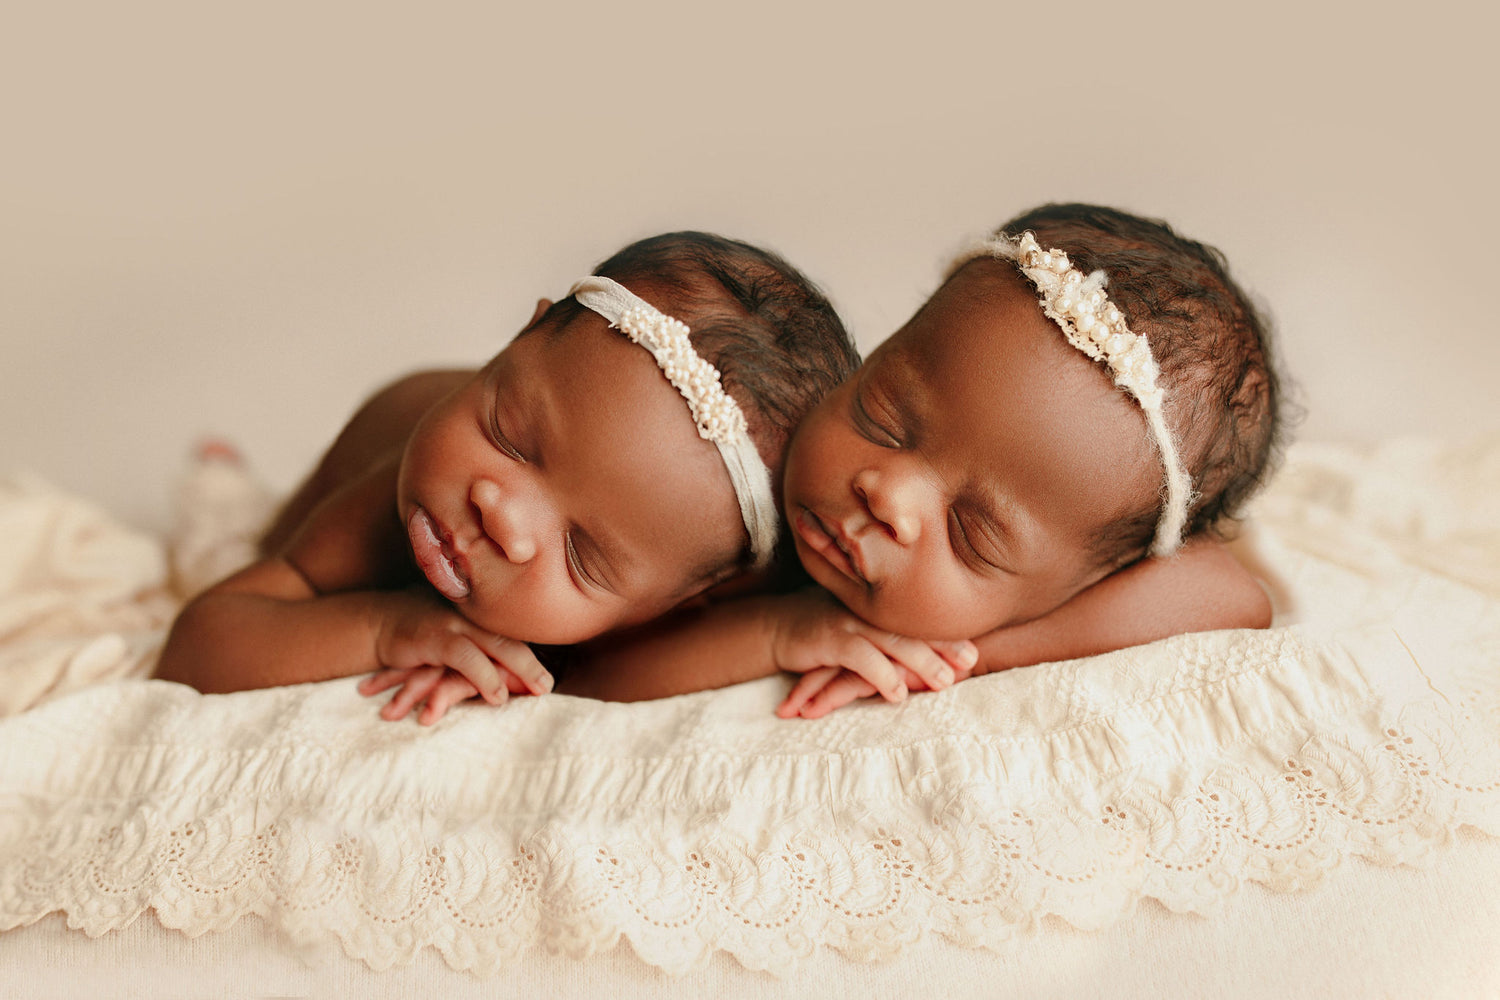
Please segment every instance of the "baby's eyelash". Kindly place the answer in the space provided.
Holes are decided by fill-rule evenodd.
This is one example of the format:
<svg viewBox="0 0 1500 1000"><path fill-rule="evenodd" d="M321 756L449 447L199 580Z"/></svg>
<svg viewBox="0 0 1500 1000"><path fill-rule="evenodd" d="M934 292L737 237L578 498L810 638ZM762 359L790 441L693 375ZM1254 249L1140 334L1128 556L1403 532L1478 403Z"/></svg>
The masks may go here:
<svg viewBox="0 0 1500 1000"><path fill-rule="evenodd" d="M965 525L958 511L950 509L949 516L950 531L949 529L950 543L959 557L967 562L991 569L1000 569L999 564L981 553L971 537L969 528Z"/></svg>
<svg viewBox="0 0 1500 1000"><path fill-rule="evenodd" d="M899 436L874 418L867 409L861 392L856 391L853 396L853 416L856 427L868 440L883 447L898 448L903 442Z"/></svg>
<svg viewBox="0 0 1500 1000"><path fill-rule="evenodd" d="M574 543L572 533L568 531L565 535L565 552L570 570L579 582L590 587L601 590L605 589L601 583L586 569Z"/></svg>
<svg viewBox="0 0 1500 1000"><path fill-rule="evenodd" d="M525 457L500 428L497 414L492 409L489 419L489 429L492 440L501 451L513 460L524 463L527 461Z"/></svg>

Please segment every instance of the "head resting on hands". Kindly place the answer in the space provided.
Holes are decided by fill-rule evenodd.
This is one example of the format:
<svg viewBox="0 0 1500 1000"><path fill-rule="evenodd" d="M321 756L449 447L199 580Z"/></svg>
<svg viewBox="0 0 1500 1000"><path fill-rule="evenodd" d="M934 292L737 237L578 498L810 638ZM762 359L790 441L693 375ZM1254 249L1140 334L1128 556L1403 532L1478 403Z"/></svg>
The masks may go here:
<svg viewBox="0 0 1500 1000"><path fill-rule="evenodd" d="M982 256L966 255L924 306L803 422L788 457L785 500L800 558L810 574L867 622L892 631L932 639L970 638L1045 614L1104 576L1146 554L1155 541L1164 554L1183 536L1217 526L1262 478L1275 440L1277 384L1267 356L1263 324L1228 275L1215 251L1181 238L1164 225L1093 206L1046 206L1009 222ZM1098 303L1114 332L1145 335L1161 364L1133 349L1090 351L1058 316L1060 301L1013 251L1028 230L1041 246L1066 251L1056 275L1070 271L1085 290L1109 289Z"/></svg>

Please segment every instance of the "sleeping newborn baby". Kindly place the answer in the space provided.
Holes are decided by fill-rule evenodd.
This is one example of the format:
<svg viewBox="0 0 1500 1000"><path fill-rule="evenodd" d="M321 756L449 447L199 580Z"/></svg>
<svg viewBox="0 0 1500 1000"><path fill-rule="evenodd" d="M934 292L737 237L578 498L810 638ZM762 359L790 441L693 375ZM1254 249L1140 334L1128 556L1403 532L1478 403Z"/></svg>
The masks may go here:
<svg viewBox="0 0 1500 1000"><path fill-rule="evenodd" d="M850 372L858 358L828 301L796 270L763 249L708 234L674 233L637 242L615 254L559 302L541 301L528 325L482 369L411 375L378 394L354 415L313 474L278 517L263 542L263 558L198 595L178 614L156 672L206 691L227 691L333 678L388 668L449 668L492 703L514 692L543 693L554 683L528 644L571 644L655 618L732 576L765 569L777 544L779 519L773 493L791 429L802 415Z"/></svg>
<svg viewBox="0 0 1500 1000"><path fill-rule="evenodd" d="M1179 236L1166 225L1097 206L1057 205L1022 214L956 262L938 293L800 426L788 458L784 497L802 563L854 616L881 629L932 639L971 637L978 643L977 672L1097 653L1186 631L1269 625L1270 605L1262 590L1213 537L1263 480L1278 435L1278 389L1262 322L1214 249ZM799 682L781 712L816 715L872 689L871 679L822 669Z"/></svg>

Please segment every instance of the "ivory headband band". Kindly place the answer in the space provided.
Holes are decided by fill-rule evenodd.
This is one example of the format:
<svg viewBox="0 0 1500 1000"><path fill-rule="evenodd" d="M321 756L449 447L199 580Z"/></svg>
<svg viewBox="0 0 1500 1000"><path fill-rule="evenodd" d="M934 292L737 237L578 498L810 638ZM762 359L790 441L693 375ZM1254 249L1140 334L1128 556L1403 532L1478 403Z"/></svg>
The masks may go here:
<svg viewBox="0 0 1500 1000"><path fill-rule="evenodd" d="M1157 556L1171 555L1179 547L1192 498L1191 479L1182 464L1174 438L1163 417L1164 393L1158 384L1159 369L1145 336L1130 331L1122 313L1103 291L1108 279L1101 269L1086 276L1071 265L1065 252L1057 249L1043 250L1029 230L1016 239L1002 233L980 243L956 259L949 273L971 260L985 256L1011 261L1036 287L1044 313L1060 327L1071 344L1086 355L1107 365L1116 385L1128 392L1141 406L1164 468L1163 507L1150 551Z"/></svg>
<svg viewBox="0 0 1500 1000"><path fill-rule="evenodd" d="M596 313L652 354L665 376L686 400L700 437L715 444L730 476L749 539L755 569L766 566L778 540L779 522L771 486L771 476L748 433L746 420L737 402L722 388L719 370L696 353L689 339L689 328L679 320L667 316L611 278L590 275L574 284L569 293L582 305Z"/></svg>

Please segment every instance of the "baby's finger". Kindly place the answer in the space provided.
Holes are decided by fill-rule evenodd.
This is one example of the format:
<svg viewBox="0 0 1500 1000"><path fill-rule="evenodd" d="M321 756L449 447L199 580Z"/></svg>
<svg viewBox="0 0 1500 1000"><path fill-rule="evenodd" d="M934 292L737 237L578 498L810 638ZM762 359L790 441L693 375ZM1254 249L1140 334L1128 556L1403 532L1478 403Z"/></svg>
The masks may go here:
<svg viewBox="0 0 1500 1000"><path fill-rule="evenodd" d="M383 668L361 680L357 687L357 691L363 696L370 697L378 694L404 683L412 672L412 668Z"/></svg>
<svg viewBox="0 0 1500 1000"><path fill-rule="evenodd" d="M971 640L933 640L928 644L953 667L957 679L965 679L971 675L978 661L979 652L977 647Z"/></svg>
<svg viewBox="0 0 1500 1000"><path fill-rule="evenodd" d="M803 705L813 696L842 672L842 667L830 666L814 669L802 675L777 709L775 714L781 718L792 718L798 716Z"/></svg>
<svg viewBox="0 0 1500 1000"><path fill-rule="evenodd" d="M887 701L900 702L906 698L908 690L896 663L881 650L862 637L846 633L840 641L834 663L839 663L870 682Z"/></svg>
<svg viewBox="0 0 1500 1000"><path fill-rule="evenodd" d="M850 703L877 693L873 685L863 678L850 672L843 672L819 691L801 708L800 716L807 719L816 719Z"/></svg>
<svg viewBox="0 0 1500 1000"><path fill-rule="evenodd" d="M468 678L486 701L492 704L503 704L508 700L509 694L502 668L497 666L491 659L489 654L466 635L452 634L445 640L441 651L443 664Z"/></svg>
<svg viewBox="0 0 1500 1000"><path fill-rule="evenodd" d="M536 695L550 693L554 686L554 679L535 655L527 643L501 636L484 634L479 640L482 647L489 656L520 680L526 691Z"/></svg>
<svg viewBox="0 0 1500 1000"><path fill-rule="evenodd" d="M443 667L429 666L409 671L410 675L400 689L380 712L381 717L389 721L396 721L405 718L415 706L421 703L442 678L444 671Z"/></svg>
<svg viewBox="0 0 1500 1000"><path fill-rule="evenodd" d="M952 685L955 679L954 669L936 652L931 644L892 633L871 630L867 637L888 658L922 679L926 687L932 690L942 690Z"/></svg>
<svg viewBox="0 0 1500 1000"><path fill-rule="evenodd" d="M425 726L430 726L440 720L452 706L472 697L477 697L479 693L472 683L461 675L450 671L445 673L426 699L426 703L418 717L418 722Z"/></svg>

